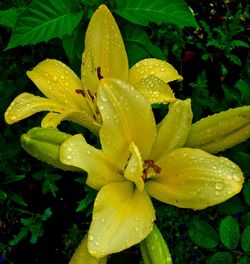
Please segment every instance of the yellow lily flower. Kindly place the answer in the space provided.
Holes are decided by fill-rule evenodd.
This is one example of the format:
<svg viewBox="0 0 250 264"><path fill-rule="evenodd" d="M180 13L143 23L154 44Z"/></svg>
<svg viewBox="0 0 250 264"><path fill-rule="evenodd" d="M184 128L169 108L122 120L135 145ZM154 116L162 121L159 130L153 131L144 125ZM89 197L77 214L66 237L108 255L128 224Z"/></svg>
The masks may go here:
<svg viewBox="0 0 250 264"><path fill-rule="evenodd" d="M50 111L42 121L41 127L57 127L63 119L75 122L86 127L96 134L100 130L101 120L99 110L96 104L96 98L97 86L100 79L110 77L130 82L133 85L148 99L150 103L167 103L175 100L174 95L167 82L178 80L182 80L175 69L167 62L151 58L140 61L129 70L127 56L122 38L118 27L111 13L105 5L101 5L95 12L92 17L88 26L85 38L85 50L84 50L81 70L82 80L68 67L60 61L52 59L48 59L41 62L32 70L27 72L28 77L35 83L38 88L47 98L36 96L29 93L23 93L16 97L7 110L5 114L5 119L8 124L12 124L41 111Z"/></svg>
<svg viewBox="0 0 250 264"><path fill-rule="evenodd" d="M132 86L124 81L110 78L100 80L98 87L97 102L103 122L100 132L100 138L102 149L97 149L87 143L82 135L78 134L68 139L60 146L60 159L63 163L80 168L86 171L88 175L86 183L93 188L99 190L94 205L93 216L88 235L88 249L91 255L98 258L126 249L140 242L148 236L152 229L155 218L155 212L150 197L153 197L163 202L183 208L202 209L222 202L241 191L244 178L239 167L226 158L214 156L199 149L183 148L189 133L192 120L191 104L189 99L184 101L176 100L170 104L168 113L160 123L156 125L152 110L145 97Z"/></svg>

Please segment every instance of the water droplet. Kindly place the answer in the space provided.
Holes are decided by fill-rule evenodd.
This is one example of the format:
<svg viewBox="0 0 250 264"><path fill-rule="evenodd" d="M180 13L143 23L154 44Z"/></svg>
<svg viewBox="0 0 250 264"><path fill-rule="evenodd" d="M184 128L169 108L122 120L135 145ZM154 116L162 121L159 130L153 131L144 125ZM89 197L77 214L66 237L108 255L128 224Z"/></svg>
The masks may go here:
<svg viewBox="0 0 250 264"><path fill-rule="evenodd" d="M13 121L17 119L17 117L15 116L11 116L10 119L11 120Z"/></svg>
<svg viewBox="0 0 250 264"><path fill-rule="evenodd" d="M66 158L67 160L71 160L72 158L72 156L71 155L67 155Z"/></svg>
<svg viewBox="0 0 250 264"><path fill-rule="evenodd" d="M58 80L58 77L57 76L53 76L53 80L56 81Z"/></svg>
<svg viewBox="0 0 250 264"><path fill-rule="evenodd" d="M99 244L99 242L96 241L95 244L97 247Z"/></svg>
<svg viewBox="0 0 250 264"><path fill-rule="evenodd" d="M101 94L100 93L100 97L101 101L106 102L107 102L107 97L105 95Z"/></svg>
<svg viewBox="0 0 250 264"><path fill-rule="evenodd" d="M65 79L65 78L62 74L60 77L62 80Z"/></svg>
<svg viewBox="0 0 250 264"><path fill-rule="evenodd" d="M88 238L91 242L92 241L94 240L94 236L93 235L89 235Z"/></svg>
<svg viewBox="0 0 250 264"><path fill-rule="evenodd" d="M131 173L135 173L136 171L136 166L131 166L133 167L129 167L131 168L129 169Z"/></svg>
<svg viewBox="0 0 250 264"><path fill-rule="evenodd" d="M101 221L103 223L106 221L102 218Z"/></svg>
<svg viewBox="0 0 250 264"><path fill-rule="evenodd" d="M73 150L71 149L73 148L69 147L68 146L67 151L71 152Z"/></svg>
<svg viewBox="0 0 250 264"><path fill-rule="evenodd" d="M48 79L47 82L47 84L50 84L51 83Z"/></svg>
<svg viewBox="0 0 250 264"><path fill-rule="evenodd" d="M242 177L240 175L236 174L234 176L233 174L233 179L238 182L241 182L242 181Z"/></svg>
<svg viewBox="0 0 250 264"><path fill-rule="evenodd" d="M138 227L135 227L136 228L134 229L137 233L139 231Z"/></svg>
<svg viewBox="0 0 250 264"><path fill-rule="evenodd" d="M65 85L68 86L70 84L67 82L65 82Z"/></svg>
<svg viewBox="0 0 250 264"><path fill-rule="evenodd" d="M222 190L224 188L224 184L220 182L217 182L215 185L216 190Z"/></svg>
<svg viewBox="0 0 250 264"><path fill-rule="evenodd" d="M99 109L102 110L104 109L104 106L103 105L99 105Z"/></svg>

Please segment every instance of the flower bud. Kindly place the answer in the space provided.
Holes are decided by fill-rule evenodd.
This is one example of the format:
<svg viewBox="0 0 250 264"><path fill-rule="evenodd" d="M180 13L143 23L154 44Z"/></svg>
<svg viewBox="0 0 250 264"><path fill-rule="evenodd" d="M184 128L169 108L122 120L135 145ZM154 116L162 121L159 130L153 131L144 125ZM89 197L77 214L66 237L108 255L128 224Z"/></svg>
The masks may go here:
<svg viewBox="0 0 250 264"><path fill-rule="evenodd" d="M140 243L140 247L143 258L145 264L160 264L158 263L165 264L172 264L172 261L170 253L168 248L159 230L155 224L153 226L152 232Z"/></svg>
<svg viewBox="0 0 250 264"><path fill-rule="evenodd" d="M36 127L31 129L25 134L21 135L21 144L24 149L32 156L39 160L47 163L55 167L64 170L76 171L80 170L72 166L68 166L62 163L59 159L59 152L61 144L72 135L64 133L56 129Z"/></svg>
<svg viewBox="0 0 250 264"><path fill-rule="evenodd" d="M238 144L247 140L250 136L250 106L243 106L218 113L207 117L200 120L192 125L190 129L189 135L185 144L185 147L198 148L210 153L214 154L232 147Z"/></svg>

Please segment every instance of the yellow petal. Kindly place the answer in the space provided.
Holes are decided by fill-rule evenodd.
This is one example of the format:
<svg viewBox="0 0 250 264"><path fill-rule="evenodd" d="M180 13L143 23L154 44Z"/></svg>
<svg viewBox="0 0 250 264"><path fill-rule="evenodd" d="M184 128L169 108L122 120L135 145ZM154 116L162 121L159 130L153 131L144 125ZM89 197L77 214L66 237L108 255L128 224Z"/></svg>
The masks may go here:
<svg viewBox="0 0 250 264"><path fill-rule="evenodd" d="M74 253L69 263L70 264L106 264L107 262L107 256L102 258L96 258L91 255L88 251L87 245L88 239L87 235L86 235L77 248Z"/></svg>
<svg viewBox="0 0 250 264"><path fill-rule="evenodd" d="M140 61L133 66L129 71L129 79L128 81L133 85L137 84L139 82L143 79L148 77L148 76L152 75L158 78L167 83L173 81L177 80L180 81L183 79L178 73L173 66L165 61L157 59L151 58L147 59L145 59Z"/></svg>
<svg viewBox="0 0 250 264"><path fill-rule="evenodd" d="M160 175L157 177L152 177L146 182L145 187L151 196L163 202L183 208L202 209L222 202L230 198L240 192L244 179L240 168L232 162L226 158L218 157L197 149L182 148L174 150L161 158L158 163L161 169Z"/></svg>
<svg viewBox="0 0 250 264"><path fill-rule="evenodd" d="M131 182L123 182L119 183L115 183L106 185L99 191L95 201L93 213L93 219L90 227L88 239L88 249L91 254L96 257L102 257L109 254L121 251L134 245L141 241L151 232L155 215L152 203L149 197L145 191L140 192Z"/></svg>
<svg viewBox="0 0 250 264"><path fill-rule="evenodd" d="M91 187L95 189L100 189L104 185L113 182L123 181L124 179L119 173L114 165L112 165L101 150L97 149L90 145L86 142L82 135L78 134L70 138L63 143L60 150L60 160L65 164L80 168L84 170L88 173L88 177L86 183Z"/></svg>
<svg viewBox="0 0 250 264"><path fill-rule="evenodd" d="M95 134L97 135L100 128L100 124L99 124L87 113L83 111L71 110L69 110L62 113L48 113L43 119L41 125L43 127L51 127L55 128L64 120L71 121L75 123L79 124L87 128Z"/></svg>
<svg viewBox="0 0 250 264"><path fill-rule="evenodd" d="M122 81L114 79L104 79L100 81L97 102L102 117L103 123L100 132L100 137L103 151L122 171L130 155L129 146L133 141L141 153L142 159L146 158L150 152L156 135L156 125L151 107L145 97L144 97L130 85Z"/></svg>
<svg viewBox="0 0 250 264"><path fill-rule="evenodd" d="M243 106L218 113L207 117L202 119L196 123L192 124L189 135L185 144L185 146L190 147L199 148L204 150L210 153L217 153L223 151L236 145L246 140L250 137L250 106Z"/></svg>
<svg viewBox="0 0 250 264"><path fill-rule="evenodd" d="M46 59L38 64L33 70L27 72L28 77L34 82L39 89L45 96L58 102L79 110L83 109L88 112L91 113L89 106L86 99L83 95L76 92L76 90L82 90L83 88L81 80L78 77L71 69L61 62L53 59Z"/></svg>
<svg viewBox="0 0 250 264"><path fill-rule="evenodd" d="M185 142L188 135L192 120L192 116L191 103L190 99L184 101L180 100L177 100L169 105L169 111L165 118L161 121L157 127L157 137L150 156L154 161L161 157L164 153L168 152L173 149L182 147Z"/></svg>
<svg viewBox="0 0 250 264"><path fill-rule="evenodd" d="M97 85L100 77L111 77L123 80L126 80L128 75L128 62L126 53L123 41L118 27L112 15L108 9L105 5L101 5L95 12L92 17L88 26L85 38L85 48L83 56L82 73L82 79L85 89L89 89L92 93L96 93Z"/></svg>
<svg viewBox="0 0 250 264"><path fill-rule="evenodd" d="M131 155L126 166L126 168L124 172L124 177L129 180L135 183L136 187L141 191L143 190L144 186L144 181L142 180L143 170L143 161L142 161L140 153L138 149L134 143L133 142L130 146Z"/></svg>
<svg viewBox="0 0 250 264"><path fill-rule="evenodd" d="M170 86L160 79L152 75L149 75L149 76L143 79L138 83L134 86L142 95L146 97L150 104L163 103L167 103L172 102L176 100L173 92L170 87Z"/></svg>
<svg viewBox="0 0 250 264"><path fill-rule="evenodd" d="M29 93L22 93L16 97L7 109L5 113L5 119L8 124L12 124L28 117L36 113L43 111L48 111L63 112L67 110L69 106L63 105L55 101L45 98L37 96L35 96Z"/></svg>

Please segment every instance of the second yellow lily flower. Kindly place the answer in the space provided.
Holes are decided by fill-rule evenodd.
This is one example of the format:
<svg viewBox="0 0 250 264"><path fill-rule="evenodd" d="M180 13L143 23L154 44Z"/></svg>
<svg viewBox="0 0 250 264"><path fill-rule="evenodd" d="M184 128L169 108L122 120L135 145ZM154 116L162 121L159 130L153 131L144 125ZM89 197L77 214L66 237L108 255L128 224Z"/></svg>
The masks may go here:
<svg viewBox="0 0 250 264"><path fill-rule="evenodd" d="M45 98L28 93L23 93L16 97L7 110L5 114L5 119L7 123L12 124L41 111L49 111L42 121L42 127L57 127L61 121L66 120L72 121L84 126L97 134L100 128L102 122L99 109L96 103L97 91L98 84L101 79L110 77L129 82L131 84L147 98L150 103L168 103L175 100L174 94L167 83L176 80L182 80L175 69L167 62L156 59L146 59L139 62L129 70L127 56L123 41L118 27L111 13L105 5L101 5L94 13L88 26L85 38L85 49L83 55L81 74L81 79L68 67L60 61L52 59L48 59L40 63L32 70L27 72L28 77L34 82L39 89L47 98Z"/></svg>

